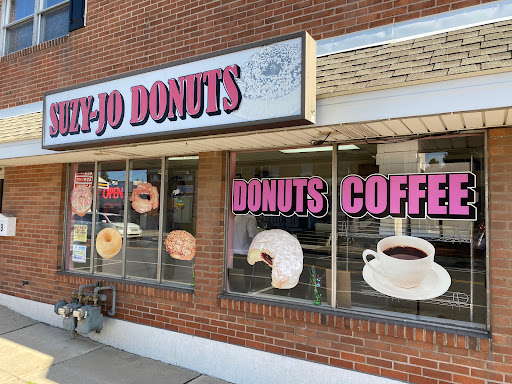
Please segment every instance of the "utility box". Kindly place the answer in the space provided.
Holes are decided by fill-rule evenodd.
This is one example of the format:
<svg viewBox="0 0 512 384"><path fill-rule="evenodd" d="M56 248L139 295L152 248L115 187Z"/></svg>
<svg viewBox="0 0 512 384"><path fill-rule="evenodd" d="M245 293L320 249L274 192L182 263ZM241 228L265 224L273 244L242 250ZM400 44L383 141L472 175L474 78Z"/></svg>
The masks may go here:
<svg viewBox="0 0 512 384"><path fill-rule="evenodd" d="M101 307L96 307L89 305L84 306L73 312L73 316L78 320L76 327L76 331L81 334L87 334L95 330L98 334L102 330L103 326L103 316L101 312Z"/></svg>
<svg viewBox="0 0 512 384"><path fill-rule="evenodd" d="M6 214L1 214L0 212L0 236L15 236L16 230L16 217Z"/></svg>

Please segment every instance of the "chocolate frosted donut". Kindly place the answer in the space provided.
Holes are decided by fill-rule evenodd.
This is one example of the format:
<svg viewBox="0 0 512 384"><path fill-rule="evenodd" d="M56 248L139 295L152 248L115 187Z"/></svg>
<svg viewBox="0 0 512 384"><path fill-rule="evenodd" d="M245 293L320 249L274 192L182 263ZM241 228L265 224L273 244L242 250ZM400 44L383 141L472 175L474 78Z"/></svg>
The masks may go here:
<svg viewBox="0 0 512 384"><path fill-rule="evenodd" d="M303 269L303 255L302 248L298 240L286 231L278 229L264 231L255 236L250 246L247 261L252 265L259 261L263 261L272 268L272 286L276 288L285 289L290 289L297 285Z"/></svg>
<svg viewBox="0 0 512 384"><path fill-rule="evenodd" d="M194 258L196 250L196 241L195 237L186 231L180 230L176 230L169 233L169 234L164 242L166 250L170 255L173 258L181 260L191 260Z"/></svg>

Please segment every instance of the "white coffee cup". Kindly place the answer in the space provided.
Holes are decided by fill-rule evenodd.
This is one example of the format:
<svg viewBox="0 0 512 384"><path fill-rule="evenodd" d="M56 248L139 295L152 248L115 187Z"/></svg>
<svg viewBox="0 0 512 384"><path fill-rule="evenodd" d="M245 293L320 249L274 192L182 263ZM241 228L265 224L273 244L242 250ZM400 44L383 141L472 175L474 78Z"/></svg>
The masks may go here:
<svg viewBox="0 0 512 384"><path fill-rule="evenodd" d="M366 265L371 268L376 279L380 276L383 277L395 285L402 288L414 288L420 284L431 270L434 261L435 249L431 243L423 239L409 236L392 236L380 240L377 244L377 252L368 249L363 252L363 259ZM411 259L403 259L387 255L385 251L397 247L403 247L414 248L423 252L427 257ZM366 258L370 255L374 256L375 260L370 263ZM407 250L403 252L407 255Z"/></svg>

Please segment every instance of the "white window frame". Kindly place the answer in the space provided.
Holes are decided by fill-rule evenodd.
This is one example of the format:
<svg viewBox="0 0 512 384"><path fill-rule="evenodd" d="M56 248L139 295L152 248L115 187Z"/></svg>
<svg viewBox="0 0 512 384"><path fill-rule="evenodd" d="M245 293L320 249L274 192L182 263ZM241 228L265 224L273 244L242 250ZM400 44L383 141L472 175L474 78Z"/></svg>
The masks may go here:
<svg viewBox="0 0 512 384"><path fill-rule="evenodd" d="M7 52L7 33L8 29L21 25L32 19L33 27L32 42L31 46L33 46L43 42L42 19L45 15L52 12L69 6L69 0L64 0L57 4L44 9L43 8L44 0L32 0L34 3L34 12L30 15L10 23L7 22L8 16L11 10L11 0L5 0L2 5L0 24L0 54L3 56L13 52Z"/></svg>

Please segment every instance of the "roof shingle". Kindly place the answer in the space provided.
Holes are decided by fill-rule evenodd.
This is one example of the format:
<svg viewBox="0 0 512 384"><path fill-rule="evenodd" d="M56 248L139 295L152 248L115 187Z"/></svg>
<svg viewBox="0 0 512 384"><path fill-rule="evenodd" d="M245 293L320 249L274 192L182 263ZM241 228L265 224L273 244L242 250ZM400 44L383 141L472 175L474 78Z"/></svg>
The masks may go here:
<svg viewBox="0 0 512 384"><path fill-rule="evenodd" d="M508 20L419 38L360 49L348 52L343 52L317 58L317 96L321 98L356 90L360 91L379 86L400 86L411 82L445 80L448 75L458 76L462 74L477 75L479 71L512 67L512 20Z"/></svg>

